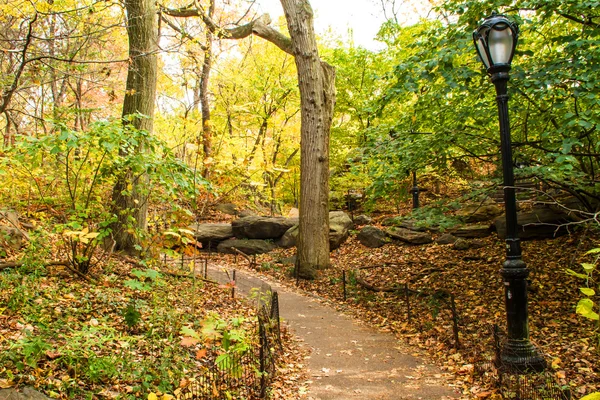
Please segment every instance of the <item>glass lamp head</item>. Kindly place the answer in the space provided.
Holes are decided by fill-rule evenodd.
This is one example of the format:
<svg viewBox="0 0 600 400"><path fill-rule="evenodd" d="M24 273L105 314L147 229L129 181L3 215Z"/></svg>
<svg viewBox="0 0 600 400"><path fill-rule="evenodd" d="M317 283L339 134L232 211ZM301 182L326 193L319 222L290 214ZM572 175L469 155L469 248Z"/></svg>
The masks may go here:
<svg viewBox="0 0 600 400"><path fill-rule="evenodd" d="M518 25L514 22L509 20L506 16L493 13L489 18L488 16L473 34L473 38L475 46L480 58L488 71L500 69L509 69L514 55L519 33Z"/></svg>

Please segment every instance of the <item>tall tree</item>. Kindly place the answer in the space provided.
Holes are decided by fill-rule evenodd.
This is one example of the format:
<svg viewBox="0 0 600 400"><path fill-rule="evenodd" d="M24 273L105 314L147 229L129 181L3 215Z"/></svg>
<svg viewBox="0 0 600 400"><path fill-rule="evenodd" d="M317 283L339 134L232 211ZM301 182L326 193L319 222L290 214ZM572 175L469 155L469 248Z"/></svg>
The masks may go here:
<svg viewBox="0 0 600 400"><path fill-rule="evenodd" d="M216 37L228 39L241 39L253 34L269 41L290 54L294 55L297 68L301 100L301 175L300 216L298 248L298 272L300 277L311 279L315 277L318 269L326 268L330 265L329 252L329 231L328 208L329 180L329 137L335 101L335 69L320 59L317 47L313 23L313 12L308 0L281 0L289 30L291 39L269 26L270 20L269 15L264 15L244 25L227 29L219 27L202 8L163 9L164 14L176 17L186 17L199 16Z"/></svg>
<svg viewBox="0 0 600 400"><path fill-rule="evenodd" d="M209 98L209 86L212 63L213 34L210 30L206 30L205 39L205 43L204 58L201 71L199 96L202 118L202 139L204 159L204 167L202 174L204 178L208 178L210 173L210 165L209 161L212 155L212 137L211 116ZM215 11L215 0L210 0L208 12L209 18L213 18Z"/></svg>
<svg viewBox="0 0 600 400"><path fill-rule="evenodd" d="M127 30L129 41L129 63L122 114L123 123L132 125L137 129L152 134L157 78L157 45L158 37L157 14L154 0L125 0L127 16ZM137 240L135 229L145 229L147 224L147 194L144 190L144 184L146 180L145 171L127 169L122 171L113 189L112 197L113 209L117 219L112 226L115 250L121 250L134 253ZM131 151L144 152L144 143L139 143L137 149L121 149L122 152Z"/></svg>
<svg viewBox="0 0 600 400"><path fill-rule="evenodd" d="M329 267L329 234L328 205L329 183L329 137L335 101L335 69L319 58L313 24L313 12L308 0L281 0L290 33L297 69L301 100L301 169L300 214L297 267L299 275L304 278L314 278L317 269Z"/></svg>

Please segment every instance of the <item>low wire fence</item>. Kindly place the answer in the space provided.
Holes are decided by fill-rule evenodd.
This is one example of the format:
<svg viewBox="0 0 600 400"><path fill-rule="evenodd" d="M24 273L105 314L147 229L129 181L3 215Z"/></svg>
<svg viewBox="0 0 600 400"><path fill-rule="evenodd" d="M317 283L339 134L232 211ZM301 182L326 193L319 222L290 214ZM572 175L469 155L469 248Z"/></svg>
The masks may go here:
<svg viewBox="0 0 600 400"><path fill-rule="evenodd" d="M361 269L384 268L384 266L359 268L355 270L343 271L340 280L343 300L347 301L350 296L359 297L369 293L389 296L387 300L393 303L392 308L397 314L405 316L406 323L414 325L416 329L422 332L432 330L440 341L452 346L457 350L461 348L460 337L461 320L457 308L454 294L442 289L418 288L407 280L402 284L396 283L390 286L376 286L360 276ZM570 400L572 397L568 386L561 386L557 381L554 371L535 372L527 370L519 371L514 369L513 365L504 365L501 354L505 346L506 334L496 325L491 325L489 353L474 354L474 378L492 388L505 399L518 400Z"/></svg>
<svg viewBox="0 0 600 400"><path fill-rule="evenodd" d="M249 294L250 298L256 302L256 309L257 319L256 330L257 340L252 340L250 346L244 353L233 353L221 358L217 352L206 358L200 366L200 374L184 387L177 390L175 394L177 399L220 400L242 400L263 399L268 397L269 389L275 375L277 358L279 352L283 350L281 338L281 330L279 310L279 295L270 286L263 283L260 287L252 289ZM208 267L208 258L198 260L194 259L198 266L196 273L203 277L205 281L217 284L224 283L233 283L230 288L232 298L235 297L236 284L238 277L235 270L219 272L211 271ZM191 261L183 255L180 260L175 260L176 265L180 263L183 269L186 262Z"/></svg>
<svg viewBox="0 0 600 400"><path fill-rule="evenodd" d="M402 284L397 284L387 287L382 287L371 284L359 276L360 269L349 271L343 270L341 279L342 287L342 295L345 302L348 297L349 291L355 288L362 288L370 292L390 295L397 299L397 311L404 313L408 324L418 324L417 329L422 330L434 329L446 337L445 341L450 343L456 349L460 348L459 318L454 294L443 290L418 288L406 281ZM415 314L422 318L414 318ZM428 314L428 318L421 317Z"/></svg>

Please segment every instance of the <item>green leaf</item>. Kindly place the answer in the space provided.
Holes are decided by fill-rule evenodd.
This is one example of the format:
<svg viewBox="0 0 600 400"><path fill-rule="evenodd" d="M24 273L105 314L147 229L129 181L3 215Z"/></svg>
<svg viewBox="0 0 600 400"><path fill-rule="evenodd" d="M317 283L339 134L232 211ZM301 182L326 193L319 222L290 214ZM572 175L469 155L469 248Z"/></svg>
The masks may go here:
<svg viewBox="0 0 600 400"><path fill-rule="evenodd" d="M124 282L124 285L129 288L134 290L147 291L151 289L151 287L142 282L141 282L137 280L128 280Z"/></svg>
<svg viewBox="0 0 600 400"><path fill-rule="evenodd" d="M192 337L196 339L200 339L200 337L198 333L189 327L185 326L183 326L180 331L180 335L181 333L182 335Z"/></svg>
<svg viewBox="0 0 600 400"><path fill-rule="evenodd" d="M599 320L599 315L593 311L594 303L590 298L584 298L579 301L576 307L576 313L582 315L582 316L591 320Z"/></svg>
<svg viewBox="0 0 600 400"><path fill-rule="evenodd" d="M587 263L583 263L581 264L584 270L588 273L592 272L595 268L595 264Z"/></svg>
<svg viewBox="0 0 600 400"><path fill-rule="evenodd" d="M580 288L580 291L587 296L593 296L595 295L595 291L593 289L589 288Z"/></svg>
<svg viewBox="0 0 600 400"><path fill-rule="evenodd" d="M566 269L566 273L570 275L575 276L579 278L586 279L588 278L588 276L584 274L578 273L570 269Z"/></svg>
<svg viewBox="0 0 600 400"><path fill-rule="evenodd" d="M600 392L596 392L587 395L581 398L580 400L600 400Z"/></svg>
<svg viewBox="0 0 600 400"><path fill-rule="evenodd" d="M585 254L595 254L600 253L600 247L598 248L594 248L586 252Z"/></svg>

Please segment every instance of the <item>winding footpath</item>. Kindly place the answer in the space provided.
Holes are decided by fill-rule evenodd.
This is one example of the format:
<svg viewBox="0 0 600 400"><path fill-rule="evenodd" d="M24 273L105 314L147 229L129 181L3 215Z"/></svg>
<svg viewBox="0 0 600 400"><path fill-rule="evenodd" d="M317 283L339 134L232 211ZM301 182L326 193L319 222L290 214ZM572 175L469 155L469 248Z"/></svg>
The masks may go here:
<svg viewBox="0 0 600 400"><path fill-rule="evenodd" d="M309 349L311 357L307 360L310 376L307 399L317 400L372 399L433 399L437 400L458 398L459 394L444 381L442 372L438 368L411 354L410 347L402 345L392 334L378 331L368 326L363 325L313 297L297 293L293 290L250 272L237 270L236 275L236 293L248 294L252 288L260 288L266 284L271 286L279 295L280 316L296 335L304 347ZM220 282L225 282L229 280L223 269L209 263L207 276Z"/></svg>

